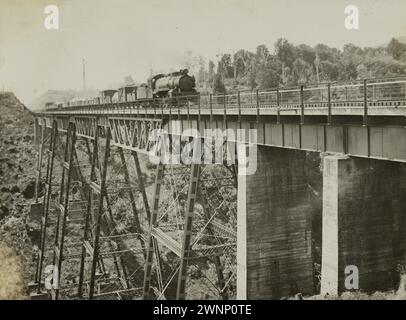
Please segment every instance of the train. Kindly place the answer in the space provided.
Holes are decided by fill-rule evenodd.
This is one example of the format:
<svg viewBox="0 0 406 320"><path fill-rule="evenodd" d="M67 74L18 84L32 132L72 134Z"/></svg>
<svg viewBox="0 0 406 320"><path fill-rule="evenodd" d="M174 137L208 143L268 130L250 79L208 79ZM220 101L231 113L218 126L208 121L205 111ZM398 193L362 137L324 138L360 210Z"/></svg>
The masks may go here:
<svg viewBox="0 0 406 320"><path fill-rule="evenodd" d="M153 97L158 98L168 97L189 96L195 95L197 93L195 88L196 82L194 76L188 76L188 69L184 69L177 72L173 72L165 75L161 74L156 75L149 80L150 87L152 90Z"/></svg>
<svg viewBox="0 0 406 320"><path fill-rule="evenodd" d="M76 98L64 103L52 102L45 103L45 110L49 110L60 109L68 107L87 106L120 102L137 101L146 101L154 99L164 99L167 105L175 101L173 98L188 97L188 101L195 102L200 93L196 89L196 81L194 76L189 74L188 69L181 69L180 71L163 74L157 74L149 78L146 83L138 85L128 85L115 89L101 90L98 97L84 98Z"/></svg>

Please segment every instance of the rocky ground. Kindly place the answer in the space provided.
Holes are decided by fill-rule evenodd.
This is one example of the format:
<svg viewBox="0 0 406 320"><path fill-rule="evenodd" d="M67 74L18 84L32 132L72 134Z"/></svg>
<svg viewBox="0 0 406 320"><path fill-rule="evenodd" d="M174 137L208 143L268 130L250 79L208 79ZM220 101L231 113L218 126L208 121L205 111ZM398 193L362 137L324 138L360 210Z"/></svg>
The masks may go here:
<svg viewBox="0 0 406 320"><path fill-rule="evenodd" d="M36 156L35 148L33 142L33 123L34 119L30 113L18 99L11 93L0 93L0 224L0 298L26 298L26 286L32 275L32 247L30 236L33 230L28 219L29 204L34 195Z"/></svg>
<svg viewBox="0 0 406 320"><path fill-rule="evenodd" d="M9 247L4 243L0 243L0 300L9 299L25 299L26 295L24 282L22 268L21 258Z"/></svg>

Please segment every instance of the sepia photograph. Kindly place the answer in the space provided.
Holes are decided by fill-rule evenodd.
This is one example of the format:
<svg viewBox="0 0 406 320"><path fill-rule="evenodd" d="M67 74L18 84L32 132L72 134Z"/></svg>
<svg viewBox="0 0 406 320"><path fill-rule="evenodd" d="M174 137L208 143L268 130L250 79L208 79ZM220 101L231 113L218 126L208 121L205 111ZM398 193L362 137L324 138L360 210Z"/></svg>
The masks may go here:
<svg viewBox="0 0 406 320"><path fill-rule="evenodd" d="M91 0L0 0L0 300L150 300L149 316L241 315L249 318L255 311L255 300L406 300L406 1L402 0ZM178 300L200 301L194 307ZM180 301L169 305L164 300Z"/></svg>

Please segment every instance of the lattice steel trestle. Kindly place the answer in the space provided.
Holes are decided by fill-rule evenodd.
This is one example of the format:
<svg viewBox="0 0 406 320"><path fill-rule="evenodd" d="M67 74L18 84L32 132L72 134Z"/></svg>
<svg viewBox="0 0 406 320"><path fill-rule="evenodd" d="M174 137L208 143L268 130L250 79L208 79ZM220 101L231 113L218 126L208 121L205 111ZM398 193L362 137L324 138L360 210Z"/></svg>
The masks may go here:
<svg viewBox="0 0 406 320"><path fill-rule="evenodd" d="M61 126L61 119L45 120L37 119L35 136L38 147L38 159L35 201L32 205L30 213L40 215L41 231L34 281L30 285L32 299L153 299L218 298L227 299L235 297L236 266L236 171L222 165L182 164L165 164L151 165L143 155L151 148L149 137L152 131L162 126L161 120L140 118L110 118L109 123L101 124L96 117L71 117ZM155 166L155 172L149 169Z"/></svg>

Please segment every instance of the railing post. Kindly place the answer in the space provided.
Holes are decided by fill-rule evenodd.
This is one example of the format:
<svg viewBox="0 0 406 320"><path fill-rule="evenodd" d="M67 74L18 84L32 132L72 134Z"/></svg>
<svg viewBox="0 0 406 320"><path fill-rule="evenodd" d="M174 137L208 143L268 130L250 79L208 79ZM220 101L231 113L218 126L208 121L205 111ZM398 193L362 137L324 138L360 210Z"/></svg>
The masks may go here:
<svg viewBox="0 0 406 320"><path fill-rule="evenodd" d="M201 97L199 93L198 98L198 118L197 129L200 130L201 114Z"/></svg>
<svg viewBox="0 0 406 320"><path fill-rule="evenodd" d="M214 120L213 119L213 109L212 98L212 94L210 94L209 99L210 97L209 101L210 99L209 103L210 101L210 121Z"/></svg>
<svg viewBox="0 0 406 320"><path fill-rule="evenodd" d="M373 92L372 101L375 101L376 99L376 87L374 84L373 88Z"/></svg>
<svg viewBox="0 0 406 320"><path fill-rule="evenodd" d="M179 97L177 96L176 98L178 110L178 120L180 120L180 108Z"/></svg>
<svg viewBox="0 0 406 320"><path fill-rule="evenodd" d="M259 93L259 91L260 90L256 89L256 111L257 118L256 120L258 124L259 122L260 112L259 108L260 109Z"/></svg>
<svg viewBox="0 0 406 320"><path fill-rule="evenodd" d="M172 110L173 100L171 97L170 102L168 105L169 109L169 121L173 120L172 119Z"/></svg>
<svg viewBox="0 0 406 320"><path fill-rule="evenodd" d="M224 91L223 96L223 111L224 109L223 121L226 122L226 94Z"/></svg>
<svg viewBox="0 0 406 320"><path fill-rule="evenodd" d="M363 101L364 107L363 121L363 125L366 126L368 125L368 107L367 90L367 81L368 80L364 79L363 89L364 97Z"/></svg>
<svg viewBox="0 0 406 320"><path fill-rule="evenodd" d="M277 124L280 124L281 123L280 110L280 96L279 87L277 87L276 96L277 94L276 98L277 106Z"/></svg>
<svg viewBox="0 0 406 320"><path fill-rule="evenodd" d="M190 118L190 108L189 101L187 98L187 119L189 122Z"/></svg>
<svg viewBox="0 0 406 320"><path fill-rule="evenodd" d="M304 87L302 84L300 87L300 100L301 116L301 120L300 122L303 126L304 122L304 100L303 93Z"/></svg>
<svg viewBox="0 0 406 320"><path fill-rule="evenodd" d="M328 100L327 104L328 110L327 124L330 125L331 123L332 114L331 105L331 85L329 82L327 88L328 98L327 96Z"/></svg>
<svg viewBox="0 0 406 320"><path fill-rule="evenodd" d="M238 105L238 122L241 123L241 106L240 95L240 91L238 91L237 99Z"/></svg>
<svg viewBox="0 0 406 320"><path fill-rule="evenodd" d="M201 97L199 94L198 99L198 120L201 121Z"/></svg>

